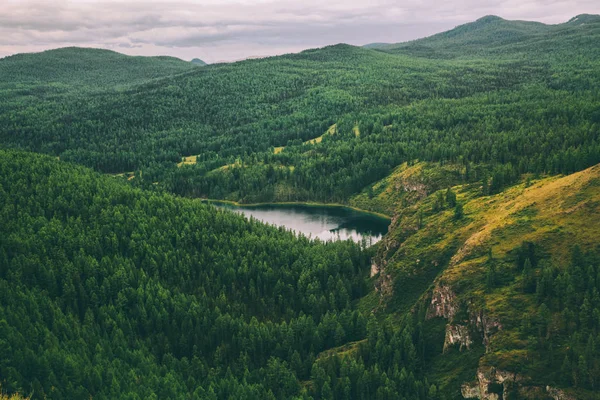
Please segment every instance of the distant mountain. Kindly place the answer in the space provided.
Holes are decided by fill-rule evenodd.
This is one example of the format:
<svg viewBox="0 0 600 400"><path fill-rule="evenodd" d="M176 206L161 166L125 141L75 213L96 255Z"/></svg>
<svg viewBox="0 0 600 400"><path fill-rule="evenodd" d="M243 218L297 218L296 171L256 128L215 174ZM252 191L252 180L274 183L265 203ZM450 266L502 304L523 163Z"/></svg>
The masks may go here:
<svg viewBox="0 0 600 400"><path fill-rule="evenodd" d="M191 63L200 66L204 66L208 64L204 61L198 58L195 58L191 60Z"/></svg>
<svg viewBox="0 0 600 400"><path fill-rule="evenodd" d="M401 54L429 58L440 58L447 59L451 58L508 55L522 55L529 56L533 53L542 54L559 51L588 50L589 39L600 31L600 15L581 14L564 23L552 25L529 21L512 21L491 15L483 17L473 22L461 25L451 30L421 39L402 43L388 44L370 44L365 47L396 54ZM589 46L596 49L600 46Z"/></svg>
<svg viewBox="0 0 600 400"><path fill-rule="evenodd" d="M164 56L152 57L129 56L109 50L72 47L68 47L36 53L18 54L0 59L0 82L42 82L46 83L53 82L80 85L104 86L140 83L147 80L171 75L189 70L193 68L189 63L177 58Z"/></svg>
<svg viewBox="0 0 600 400"><path fill-rule="evenodd" d="M256 55L252 56L249 56L237 59L229 60L219 60L214 64L219 64L234 63L249 60L254 60L266 58L270 57L272 56L264 55Z"/></svg>
<svg viewBox="0 0 600 400"><path fill-rule="evenodd" d="M392 45L392 43L388 43L377 42L373 43L370 43L362 46L362 47L367 48L381 48L383 47Z"/></svg>

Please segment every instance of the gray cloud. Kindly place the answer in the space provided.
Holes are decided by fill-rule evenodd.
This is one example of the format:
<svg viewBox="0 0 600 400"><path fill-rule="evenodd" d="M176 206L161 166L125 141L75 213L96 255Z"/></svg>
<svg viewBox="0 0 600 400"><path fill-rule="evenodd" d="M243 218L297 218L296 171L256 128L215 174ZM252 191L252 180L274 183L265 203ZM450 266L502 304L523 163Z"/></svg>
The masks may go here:
<svg viewBox="0 0 600 400"><path fill-rule="evenodd" d="M341 42L360 45L372 42L395 42L409 40L435 33L489 14L494 14L510 19L537 20L548 23L564 22L578 13L600 13L600 4L595 0L468 0L442 3L435 0L375 0L367 1L345 0L302 0L196 0L134 0L126 2L114 0L6 0L0 6L0 55L74 45L118 49L129 54L155 55L166 54L188 59L199 57L211 62L223 59L240 59L248 56L277 54Z"/></svg>

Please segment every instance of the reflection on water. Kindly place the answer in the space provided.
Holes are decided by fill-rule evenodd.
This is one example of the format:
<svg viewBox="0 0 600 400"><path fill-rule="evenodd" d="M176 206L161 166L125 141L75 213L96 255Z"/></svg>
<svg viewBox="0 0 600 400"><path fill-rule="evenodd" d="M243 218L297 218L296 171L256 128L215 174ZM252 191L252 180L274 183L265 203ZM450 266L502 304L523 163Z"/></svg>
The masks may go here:
<svg viewBox="0 0 600 400"><path fill-rule="evenodd" d="M324 241L335 240L345 240L350 239L356 242L360 242L364 239L367 244L373 244L379 241L387 232L390 221L378 216L342 207L320 206L289 204L277 204L254 206L238 206L227 203L213 202L212 204L220 208L228 209L243 214L247 217L251 216L263 222L288 228L312 238L318 238Z"/></svg>

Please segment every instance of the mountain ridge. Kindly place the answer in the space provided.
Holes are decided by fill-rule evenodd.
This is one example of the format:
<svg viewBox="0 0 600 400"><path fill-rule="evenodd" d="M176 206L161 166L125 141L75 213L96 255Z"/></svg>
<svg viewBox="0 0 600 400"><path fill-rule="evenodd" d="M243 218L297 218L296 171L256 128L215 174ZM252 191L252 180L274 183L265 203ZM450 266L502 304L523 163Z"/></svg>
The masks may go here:
<svg viewBox="0 0 600 400"><path fill-rule="evenodd" d="M574 34L571 29L575 27L584 27L589 28L585 25L599 26L600 15L590 14L581 14L563 23L555 24L545 24L540 22L517 20L508 20L492 15L482 17L474 21L460 25L448 31L438 33L431 36L404 42L383 44L379 45L371 44L362 47L397 54L404 54L429 58L450 58L469 57L481 55L496 55L504 51L511 51L508 46L528 41L543 39L556 34Z"/></svg>

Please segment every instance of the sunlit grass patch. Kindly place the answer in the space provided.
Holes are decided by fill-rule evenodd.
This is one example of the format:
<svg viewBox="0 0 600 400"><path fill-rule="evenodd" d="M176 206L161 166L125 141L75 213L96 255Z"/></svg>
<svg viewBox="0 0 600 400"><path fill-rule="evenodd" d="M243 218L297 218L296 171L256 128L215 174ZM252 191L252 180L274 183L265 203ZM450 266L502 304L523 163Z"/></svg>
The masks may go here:
<svg viewBox="0 0 600 400"><path fill-rule="evenodd" d="M193 155L193 156L182 157L182 161L176 165L179 167L181 167L184 165L193 165L197 163L197 155Z"/></svg>

